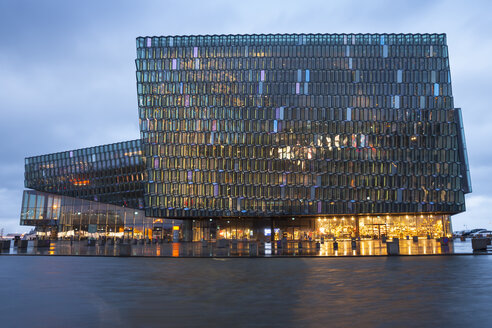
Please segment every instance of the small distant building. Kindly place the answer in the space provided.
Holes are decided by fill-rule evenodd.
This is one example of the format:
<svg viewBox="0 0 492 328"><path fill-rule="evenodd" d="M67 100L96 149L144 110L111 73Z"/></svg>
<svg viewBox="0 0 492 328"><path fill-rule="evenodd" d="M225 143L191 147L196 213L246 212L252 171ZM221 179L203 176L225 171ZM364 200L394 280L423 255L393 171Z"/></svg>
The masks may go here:
<svg viewBox="0 0 492 328"><path fill-rule="evenodd" d="M7 233L6 235L0 236L2 239L7 240L20 239L22 238L24 234L18 233Z"/></svg>

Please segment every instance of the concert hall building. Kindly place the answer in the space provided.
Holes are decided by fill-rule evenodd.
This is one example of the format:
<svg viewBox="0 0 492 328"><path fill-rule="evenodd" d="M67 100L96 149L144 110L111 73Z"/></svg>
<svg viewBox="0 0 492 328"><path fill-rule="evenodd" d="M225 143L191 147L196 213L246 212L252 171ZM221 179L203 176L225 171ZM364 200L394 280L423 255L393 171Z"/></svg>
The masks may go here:
<svg viewBox="0 0 492 328"><path fill-rule="evenodd" d="M140 129L140 140L26 158L26 182L20 224L36 226L39 233L78 236L131 236L135 238L161 238L165 229L176 229L181 240L222 239L277 240L284 237L295 240L324 237L348 238L353 237L369 238L415 236L445 236L451 234L451 215L465 211L465 195L471 189L461 111L453 103L446 34L278 34L274 35L234 35L137 37L136 79Z"/></svg>

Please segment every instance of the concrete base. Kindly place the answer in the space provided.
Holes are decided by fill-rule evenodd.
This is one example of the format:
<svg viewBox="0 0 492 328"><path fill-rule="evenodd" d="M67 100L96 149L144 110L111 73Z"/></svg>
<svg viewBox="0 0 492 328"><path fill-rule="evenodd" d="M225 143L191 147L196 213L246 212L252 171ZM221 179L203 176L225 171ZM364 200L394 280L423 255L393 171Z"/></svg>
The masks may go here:
<svg viewBox="0 0 492 328"><path fill-rule="evenodd" d="M473 239L472 240L472 247L473 251L486 250L487 250L487 238L475 238Z"/></svg>
<svg viewBox="0 0 492 328"><path fill-rule="evenodd" d="M287 249L286 248L288 247L288 243L287 239L283 238L281 241L281 248Z"/></svg>
<svg viewBox="0 0 492 328"><path fill-rule="evenodd" d="M216 245L216 247L220 248L224 248L228 247L228 241L225 239L218 239Z"/></svg>
<svg viewBox="0 0 492 328"><path fill-rule="evenodd" d="M34 240L34 247L42 248L45 247L50 247L51 241L49 240Z"/></svg>
<svg viewBox="0 0 492 328"><path fill-rule="evenodd" d="M251 257L255 257L258 256L258 245L255 243L250 243L249 246L249 254Z"/></svg>
<svg viewBox="0 0 492 328"><path fill-rule="evenodd" d="M1 240L0 243L0 249L5 250L11 249L10 248L11 241L9 240Z"/></svg>
<svg viewBox="0 0 492 328"><path fill-rule="evenodd" d="M392 256L398 255L400 254L399 249L399 242L392 241L394 242L389 242L385 245L387 245L387 255Z"/></svg>
<svg viewBox="0 0 492 328"><path fill-rule="evenodd" d="M127 243L123 244L121 244L119 248L120 249L119 256L128 257L126 256L131 256L131 245Z"/></svg>

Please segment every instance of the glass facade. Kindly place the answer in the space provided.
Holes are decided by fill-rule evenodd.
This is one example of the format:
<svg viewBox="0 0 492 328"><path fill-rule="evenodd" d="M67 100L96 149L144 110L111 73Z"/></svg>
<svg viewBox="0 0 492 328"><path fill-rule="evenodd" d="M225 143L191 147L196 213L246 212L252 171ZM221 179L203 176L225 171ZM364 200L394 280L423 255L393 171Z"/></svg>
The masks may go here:
<svg viewBox="0 0 492 328"><path fill-rule="evenodd" d="M447 46L445 34L318 34L314 35L246 35L137 37L137 87L142 145L148 177L144 192L147 215L163 217L278 217L296 215L415 213L457 213L465 210L464 194L470 190L463 144L461 118L453 103Z"/></svg>
<svg viewBox="0 0 492 328"><path fill-rule="evenodd" d="M95 201L138 209L144 209L143 197L144 169L140 140L124 142L50 154L26 158L25 163L25 187L60 195Z"/></svg>
<svg viewBox="0 0 492 328"><path fill-rule="evenodd" d="M464 195L471 190L461 109L454 107L446 34L280 34L276 35L233 35L138 37L137 42L136 77L140 132L139 140L26 158L26 187L38 190L25 192L20 224L56 227L61 233L86 234L95 229L107 237L130 230L146 239L158 220L183 219L184 240L232 238L239 239L369 238L414 236L433 237L449 235L451 230L450 215L465 211ZM66 209L58 214L53 207L58 198ZM119 214L110 214L110 206L118 207ZM128 214L129 221L120 222Z"/></svg>
<svg viewBox="0 0 492 328"><path fill-rule="evenodd" d="M170 234L173 225L180 225L182 221L146 217L144 210L141 210L65 196L31 190L25 190L23 196L21 215L21 225L29 225L37 227L39 235L47 237L56 234L58 238L72 237L77 238L101 238L149 239L156 238L163 239Z"/></svg>

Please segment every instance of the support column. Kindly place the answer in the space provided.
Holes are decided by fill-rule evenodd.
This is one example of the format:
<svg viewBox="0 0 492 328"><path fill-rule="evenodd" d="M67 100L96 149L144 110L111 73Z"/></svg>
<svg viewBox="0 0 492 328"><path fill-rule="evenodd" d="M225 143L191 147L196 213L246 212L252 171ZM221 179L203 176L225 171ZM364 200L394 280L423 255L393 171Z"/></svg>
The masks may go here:
<svg viewBox="0 0 492 328"><path fill-rule="evenodd" d="M193 233L192 228L192 220L183 220L183 232L182 230L183 236L183 241L188 242L192 241L192 237Z"/></svg>
<svg viewBox="0 0 492 328"><path fill-rule="evenodd" d="M271 218L271 242L274 243L275 241L275 237L274 222L274 218Z"/></svg>

